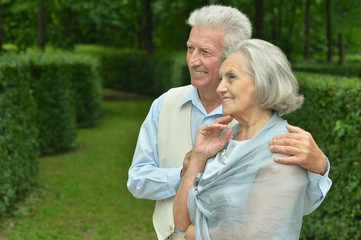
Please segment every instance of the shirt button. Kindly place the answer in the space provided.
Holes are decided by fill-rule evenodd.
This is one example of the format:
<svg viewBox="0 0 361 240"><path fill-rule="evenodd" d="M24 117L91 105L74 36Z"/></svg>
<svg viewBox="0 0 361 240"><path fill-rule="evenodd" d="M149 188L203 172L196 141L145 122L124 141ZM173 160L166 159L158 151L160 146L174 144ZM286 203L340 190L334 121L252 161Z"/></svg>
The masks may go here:
<svg viewBox="0 0 361 240"><path fill-rule="evenodd" d="M174 229L172 225L170 225L169 228L170 231L173 231Z"/></svg>

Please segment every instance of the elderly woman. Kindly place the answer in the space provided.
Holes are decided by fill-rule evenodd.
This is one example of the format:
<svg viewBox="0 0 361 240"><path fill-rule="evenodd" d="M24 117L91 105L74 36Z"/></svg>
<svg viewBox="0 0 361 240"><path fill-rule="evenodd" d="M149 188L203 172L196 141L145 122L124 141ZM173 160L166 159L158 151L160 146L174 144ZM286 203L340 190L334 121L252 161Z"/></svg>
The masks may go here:
<svg viewBox="0 0 361 240"><path fill-rule="evenodd" d="M217 90L222 100L223 112L226 116L200 129L192 151L187 154L185 162L187 166L177 192L174 203L174 216L176 228L180 231L186 232L187 239L192 239L195 233L195 239L298 239L302 223L303 209L306 189L308 182L306 171L299 166L278 164L273 159L277 155L269 150L269 142L274 136L289 132L286 128L287 122L279 116L297 110L303 104L303 96L298 94L298 83L291 70L288 60L279 48L262 40L253 39L243 41L239 46L237 52L229 56L223 63L220 69L220 82ZM233 119L237 120L235 124L229 124Z"/></svg>

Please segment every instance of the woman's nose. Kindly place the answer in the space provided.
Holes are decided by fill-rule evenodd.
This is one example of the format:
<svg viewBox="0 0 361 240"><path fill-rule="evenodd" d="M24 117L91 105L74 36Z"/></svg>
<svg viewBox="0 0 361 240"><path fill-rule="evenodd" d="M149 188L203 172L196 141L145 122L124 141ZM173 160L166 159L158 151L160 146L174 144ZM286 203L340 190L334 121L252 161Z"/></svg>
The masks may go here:
<svg viewBox="0 0 361 240"><path fill-rule="evenodd" d="M219 93L220 94L225 92L227 91L227 87L223 80L221 80L216 90L218 94Z"/></svg>

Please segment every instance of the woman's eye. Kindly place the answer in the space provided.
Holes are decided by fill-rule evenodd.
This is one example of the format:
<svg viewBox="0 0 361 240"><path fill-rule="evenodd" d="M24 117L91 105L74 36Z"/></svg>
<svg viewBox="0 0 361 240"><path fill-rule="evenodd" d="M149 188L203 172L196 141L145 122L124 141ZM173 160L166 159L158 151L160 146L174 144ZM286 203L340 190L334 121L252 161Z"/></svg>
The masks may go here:
<svg viewBox="0 0 361 240"><path fill-rule="evenodd" d="M236 79L238 77L236 75L232 74L230 74L230 78L232 79Z"/></svg>

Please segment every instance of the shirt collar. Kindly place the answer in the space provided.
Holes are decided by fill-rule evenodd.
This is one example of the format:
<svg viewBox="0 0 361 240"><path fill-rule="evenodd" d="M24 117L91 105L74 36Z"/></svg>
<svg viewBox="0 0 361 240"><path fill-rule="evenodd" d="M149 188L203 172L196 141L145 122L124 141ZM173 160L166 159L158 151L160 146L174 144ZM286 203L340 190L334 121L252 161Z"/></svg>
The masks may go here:
<svg viewBox="0 0 361 240"><path fill-rule="evenodd" d="M180 107L187 103L187 102L191 102L193 106L197 107L204 115L211 115L222 114L222 105L219 106L211 112L212 113L207 114L203 105L199 97L198 93L197 88L193 87L192 88L182 101L179 106Z"/></svg>

